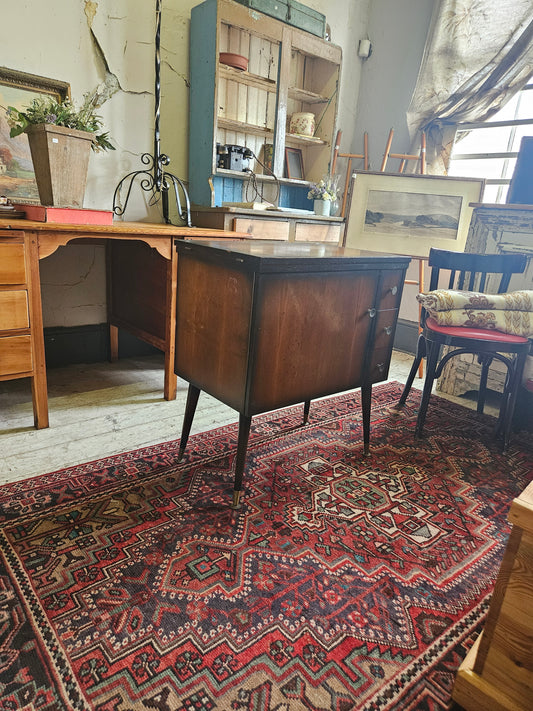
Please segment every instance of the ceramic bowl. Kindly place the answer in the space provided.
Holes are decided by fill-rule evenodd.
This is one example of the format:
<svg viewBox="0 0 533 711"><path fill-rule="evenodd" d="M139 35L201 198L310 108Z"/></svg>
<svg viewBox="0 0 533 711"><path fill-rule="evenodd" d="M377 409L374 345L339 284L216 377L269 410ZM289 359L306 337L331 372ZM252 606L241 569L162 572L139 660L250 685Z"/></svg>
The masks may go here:
<svg viewBox="0 0 533 711"><path fill-rule="evenodd" d="M221 52L219 55L219 62L240 70L247 70L248 64L248 59L243 56L238 54L225 52Z"/></svg>

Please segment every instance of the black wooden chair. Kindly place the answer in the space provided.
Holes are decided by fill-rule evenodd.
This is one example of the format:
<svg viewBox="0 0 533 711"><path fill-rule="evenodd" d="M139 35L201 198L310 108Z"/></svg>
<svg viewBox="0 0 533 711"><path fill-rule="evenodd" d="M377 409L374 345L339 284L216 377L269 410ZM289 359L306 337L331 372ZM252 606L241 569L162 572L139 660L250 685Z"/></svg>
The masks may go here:
<svg viewBox="0 0 533 711"><path fill-rule="evenodd" d="M497 359L506 365L507 372L496 431L498 436L503 436L503 451L508 448L515 402L530 344L528 338L508 334L500 331L460 326L441 326L422 308L421 321L422 331L419 337L416 355L398 405L402 406L406 400L422 359L426 357L426 375L414 436L421 437L434 380L440 376L445 365L451 358L464 353L476 355L481 366L481 374L476 411L482 413L484 409L488 371L493 360ZM429 264L431 268L430 292L440 288L467 291L485 292L488 287L487 277L491 275L501 275L497 289L498 294L507 292L512 273L523 273L527 263L527 256L520 254L493 255L451 252L443 250L430 249ZM439 285L440 270L450 270L448 286ZM441 349L444 345L453 348L441 358Z"/></svg>

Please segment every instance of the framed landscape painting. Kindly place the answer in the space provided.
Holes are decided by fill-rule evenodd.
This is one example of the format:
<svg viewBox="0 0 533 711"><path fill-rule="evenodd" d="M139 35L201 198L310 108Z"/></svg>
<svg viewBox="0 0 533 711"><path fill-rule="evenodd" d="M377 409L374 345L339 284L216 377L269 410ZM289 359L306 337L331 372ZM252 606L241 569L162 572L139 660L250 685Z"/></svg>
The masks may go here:
<svg viewBox="0 0 533 711"><path fill-rule="evenodd" d="M396 174L360 171L354 176L351 188L351 200L347 213L346 246L358 249L427 258L431 247L456 251L464 251L473 208L470 203L481 203L484 185L484 180L440 176Z"/></svg>
<svg viewBox="0 0 533 711"><path fill-rule="evenodd" d="M39 198L27 136L23 134L14 138L10 138L10 128L7 121L6 111L9 106L21 109L27 106L34 97L41 95L51 95L62 101L70 96L70 87L68 83L0 67L0 195L9 198L12 202L39 203Z"/></svg>

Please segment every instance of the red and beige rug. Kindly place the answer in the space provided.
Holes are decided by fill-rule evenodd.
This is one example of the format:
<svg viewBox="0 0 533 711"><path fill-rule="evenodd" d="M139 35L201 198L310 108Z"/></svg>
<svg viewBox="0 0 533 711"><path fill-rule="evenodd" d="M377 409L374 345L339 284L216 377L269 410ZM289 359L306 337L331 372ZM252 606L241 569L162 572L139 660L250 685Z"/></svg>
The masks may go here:
<svg viewBox="0 0 533 711"><path fill-rule="evenodd" d="M182 464L177 464L177 440L0 487L0 709L52 711L87 709L94 711L333 711L449 708L455 672L483 623L509 531L506 517L510 503L533 478L533 446L527 433L514 434L508 454L502 455L492 437L494 420L435 397L430 406L424 440L413 439L419 393L413 391L403 411L393 410L402 386L393 383L374 388L371 456L363 459L359 393L312 403L309 425L301 427L302 407L256 417L252 425L242 510L230 510L236 424L192 437Z"/></svg>

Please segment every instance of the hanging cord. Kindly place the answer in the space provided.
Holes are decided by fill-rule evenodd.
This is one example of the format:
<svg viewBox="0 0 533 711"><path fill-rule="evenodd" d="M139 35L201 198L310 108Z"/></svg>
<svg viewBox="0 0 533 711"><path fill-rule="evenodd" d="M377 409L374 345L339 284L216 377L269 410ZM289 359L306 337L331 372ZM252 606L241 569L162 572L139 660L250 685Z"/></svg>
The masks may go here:
<svg viewBox="0 0 533 711"><path fill-rule="evenodd" d="M318 129L331 103L333 99L337 93L337 87L336 87L333 93L328 100L320 118L316 124L315 128L314 135L316 135Z"/></svg>
<svg viewBox="0 0 533 711"><path fill-rule="evenodd" d="M246 202L253 202L257 198L261 201L263 201L264 186L262 181L258 182L256 173L249 168L244 171L249 174L249 178L246 184L245 193L245 198ZM274 196L272 202L276 203L278 199L280 191L280 187L279 180L270 167L266 166L255 154L251 149L247 149L256 162L269 174L274 178L276 186L276 191Z"/></svg>

